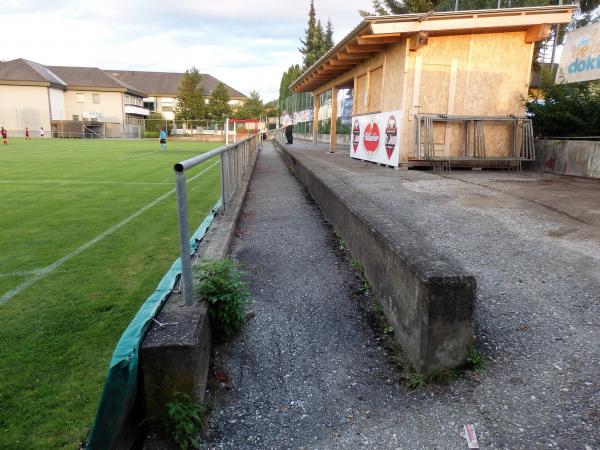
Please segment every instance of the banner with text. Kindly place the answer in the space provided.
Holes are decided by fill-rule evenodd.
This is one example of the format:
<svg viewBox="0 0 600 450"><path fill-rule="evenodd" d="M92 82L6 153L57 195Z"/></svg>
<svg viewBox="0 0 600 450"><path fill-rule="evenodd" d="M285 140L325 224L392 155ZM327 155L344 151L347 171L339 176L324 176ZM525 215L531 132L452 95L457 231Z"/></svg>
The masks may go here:
<svg viewBox="0 0 600 450"><path fill-rule="evenodd" d="M595 80L600 79L600 23L583 27L567 34L566 40L556 77L556 83L569 83Z"/></svg>
<svg viewBox="0 0 600 450"><path fill-rule="evenodd" d="M400 154L399 144L402 111L391 111L393 112L380 113L368 115L364 115L352 118L352 141L350 149L350 156L357 159L375 162L388 165L398 166Z"/></svg>

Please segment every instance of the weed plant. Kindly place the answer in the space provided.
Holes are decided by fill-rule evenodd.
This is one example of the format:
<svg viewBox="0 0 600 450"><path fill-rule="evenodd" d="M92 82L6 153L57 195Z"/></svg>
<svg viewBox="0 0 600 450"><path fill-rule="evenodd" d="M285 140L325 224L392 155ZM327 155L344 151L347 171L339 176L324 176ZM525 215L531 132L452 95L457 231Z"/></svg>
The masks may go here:
<svg viewBox="0 0 600 450"><path fill-rule="evenodd" d="M204 425L204 419L211 409L206 405L196 402L189 396L182 393L177 392L173 394L171 401L166 404L165 419L165 424L170 437L179 447L182 450L186 450L190 448L199 448L198 436Z"/></svg>
<svg viewBox="0 0 600 450"><path fill-rule="evenodd" d="M195 269L196 281L195 292L200 301L207 301L212 332L217 341L227 342L241 330L246 320L245 310L250 296L248 285L242 279L243 273L238 266L229 259L220 260L214 259L205 259Z"/></svg>

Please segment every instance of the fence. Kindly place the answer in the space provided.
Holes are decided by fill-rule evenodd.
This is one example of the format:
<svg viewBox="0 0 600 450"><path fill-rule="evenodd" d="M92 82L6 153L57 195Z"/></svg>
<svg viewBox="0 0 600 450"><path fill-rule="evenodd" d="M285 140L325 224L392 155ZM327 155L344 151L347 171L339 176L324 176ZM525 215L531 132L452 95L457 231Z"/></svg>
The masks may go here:
<svg viewBox="0 0 600 450"><path fill-rule="evenodd" d="M222 203L224 210L228 207L235 192L245 175L251 159L261 145L262 141L262 133L257 133L246 139L234 144L224 146L187 160L178 163L174 165L176 180L177 204L179 227L182 273L182 279L181 284L184 301L187 306L193 305L192 270L192 264L190 256L190 246L186 181L186 171L198 165L215 157L219 156L221 165L221 183Z"/></svg>
<svg viewBox="0 0 600 450"><path fill-rule="evenodd" d="M532 7L548 6L569 5L577 4L575 0L443 0L435 9L435 11L457 11L470 10L493 9L511 8Z"/></svg>

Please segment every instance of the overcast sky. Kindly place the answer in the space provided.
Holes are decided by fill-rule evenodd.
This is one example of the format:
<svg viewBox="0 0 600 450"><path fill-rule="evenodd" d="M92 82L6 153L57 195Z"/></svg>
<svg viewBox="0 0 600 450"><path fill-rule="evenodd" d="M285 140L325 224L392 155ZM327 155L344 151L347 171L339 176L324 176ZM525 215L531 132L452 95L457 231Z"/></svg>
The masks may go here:
<svg viewBox="0 0 600 450"><path fill-rule="evenodd" d="M65 0L3 0L0 15L0 60L23 58L50 65L93 66L105 69L121 69L167 71L184 71L194 65L202 72L209 73L246 94L256 88L264 100L277 98L281 73L294 63L302 63L297 47L306 27L309 0L257 0L252 2L239 0L180 0L171 2L148 0L105 0L87 1ZM325 23L330 16L334 25L336 43L360 22L359 9L369 9L371 0L314 0L318 17Z"/></svg>

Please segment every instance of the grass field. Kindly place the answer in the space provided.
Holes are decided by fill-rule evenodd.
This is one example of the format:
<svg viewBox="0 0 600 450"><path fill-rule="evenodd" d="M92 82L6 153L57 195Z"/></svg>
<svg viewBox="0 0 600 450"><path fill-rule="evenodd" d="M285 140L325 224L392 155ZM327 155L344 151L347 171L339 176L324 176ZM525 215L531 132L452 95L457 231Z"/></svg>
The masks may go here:
<svg viewBox="0 0 600 450"><path fill-rule="evenodd" d="M173 163L214 148L216 144L190 143L170 143L167 152L159 152L157 141L48 140L27 142L13 138L8 146L0 146L0 396L0 449L33 449L76 448L91 426L113 348L132 317L178 255L178 242ZM190 206L190 228L194 231L219 197L219 170L213 158L188 174L188 199Z"/></svg>

